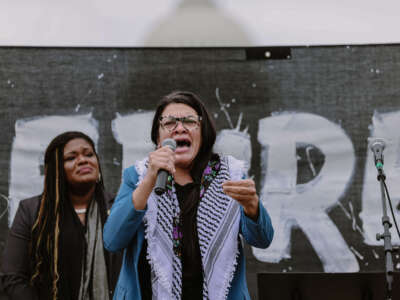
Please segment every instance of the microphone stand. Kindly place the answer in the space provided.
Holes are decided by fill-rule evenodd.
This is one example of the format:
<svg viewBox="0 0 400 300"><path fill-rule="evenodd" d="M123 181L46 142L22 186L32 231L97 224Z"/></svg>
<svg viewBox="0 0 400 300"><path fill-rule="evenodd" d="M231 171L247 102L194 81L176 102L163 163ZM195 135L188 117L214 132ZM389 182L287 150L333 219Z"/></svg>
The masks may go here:
<svg viewBox="0 0 400 300"><path fill-rule="evenodd" d="M384 182L386 178L382 168L378 168L378 174L377 179L380 183L381 195L383 214L382 220L382 224L384 228L384 234L377 233L376 238L378 241L382 239L384 240L384 244L386 275L386 285L387 290L386 300L392 300L391 296L393 279L393 270L394 272L393 263L393 259L392 255L393 251L393 247L391 241L391 234L389 229L392 225L388 216L387 212L386 199L386 195L384 186Z"/></svg>

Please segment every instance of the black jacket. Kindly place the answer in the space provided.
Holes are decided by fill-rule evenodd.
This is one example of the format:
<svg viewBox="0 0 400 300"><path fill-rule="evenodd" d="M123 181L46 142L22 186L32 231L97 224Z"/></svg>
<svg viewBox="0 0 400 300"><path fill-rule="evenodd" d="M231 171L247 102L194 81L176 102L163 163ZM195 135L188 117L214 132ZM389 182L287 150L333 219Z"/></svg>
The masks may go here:
<svg viewBox="0 0 400 300"><path fill-rule="evenodd" d="M31 237L31 231L39 210L40 196L36 196L28 199L22 200L19 205L15 218L9 232L7 243L3 254L0 280L2 287L11 300L44 300L49 298L49 291L51 287L45 286L37 288L33 287L29 284L32 273L31 268L30 256L29 252ZM108 274L109 285L111 297L118 278L122 260L122 253L110 253L104 249L105 258ZM105 193L106 210L110 209L114 199ZM64 249L63 250L72 251L75 249Z"/></svg>

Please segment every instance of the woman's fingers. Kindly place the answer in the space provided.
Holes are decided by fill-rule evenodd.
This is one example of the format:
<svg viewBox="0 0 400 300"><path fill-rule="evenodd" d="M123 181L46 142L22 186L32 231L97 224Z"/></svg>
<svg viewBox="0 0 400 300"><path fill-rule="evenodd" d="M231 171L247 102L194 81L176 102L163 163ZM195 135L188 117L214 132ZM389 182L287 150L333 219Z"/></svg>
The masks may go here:
<svg viewBox="0 0 400 300"><path fill-rule="evenodd" d="M223 183L223 186L227 186L240 187L238 186L245 187L255 187L255 184L253 180L251 179L242 179L244 180L234 181L228 180Z"/></svg>
<svg viewBox="0 0 400 300"><path fill-rule="evenodd" d="M254 195L256 194L256 190L255 187L251 186L227 186L223 185L223 188L225 192L228 192L233 194L242 195Z"/></svg>
<svg viewBox="0 0 400 300"><path fill-rule="evenodd" d="M225 194L226 194L234 199L239 202L242 206L253 205L258 201L258 197L256 193L236 193L226 190L224 190Z"/></svg>
<svg viewBox="0 0 400 300"><path fill-rule="evenodd" d="M233 198L239 201L245 201L249 200L249 201L253 200L254 202L254 197L257 197L256 189L255 186L254 181L250 179L245 179L247 180L233 181L228 181L224 182L222 186L225 193L232 197Z"/></svg>
<svg viewBox="0 0 400 300"><path fill-rule="evenodd" d="M258 201L259 201L254 182L252 179L244 179L246 180L232 181L227 181L222 184L223 189L224 193L236 200L244 209L245 213L252 218L256 218L258 214Z"/></svg>
<svg viewBox="0 0 400 300"><path fill-rule="evenodd" d="M154 151L149 154L149 167L154 173L158 173L159 169L163 169L171 173L175 173L175 155L173 151L167 146L165 146Z"/></svg>

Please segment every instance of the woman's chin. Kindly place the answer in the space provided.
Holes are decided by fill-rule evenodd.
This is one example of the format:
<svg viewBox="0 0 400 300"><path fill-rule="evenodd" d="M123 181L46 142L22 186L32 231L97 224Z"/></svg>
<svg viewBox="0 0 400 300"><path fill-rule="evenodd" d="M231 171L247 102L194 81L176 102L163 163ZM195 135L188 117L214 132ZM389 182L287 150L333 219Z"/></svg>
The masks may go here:
<svg viewBox="0 0 400 300"><path fill-rule="evenodd" d="M82 180L71 183L69 183L69 186L76 192L84 193L90 191L96 184L96 180L86 179L87 180Z"/></svg>
<svg viewBox="0 0 400 300"><path fill-rule="evenodd" d="M92 185L96 184L97 178L96 176L83 176L83 177L76 181L76 182L78 185L81 184L83 185L94 184Z"/></svg>
<svg viewBox="0 0 400 300"><path fill-rule="evenodd" d="M190 156L190 158L180 157L179 158L177 157L175 161L175 167L183 169L189 169L193 160Z"/></svg>

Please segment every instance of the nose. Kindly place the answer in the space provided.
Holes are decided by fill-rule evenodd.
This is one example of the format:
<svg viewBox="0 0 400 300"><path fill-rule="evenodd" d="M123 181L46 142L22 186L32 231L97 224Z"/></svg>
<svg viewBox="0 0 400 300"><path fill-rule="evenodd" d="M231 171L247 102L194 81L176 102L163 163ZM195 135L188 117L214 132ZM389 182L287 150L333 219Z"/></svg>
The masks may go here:
<svg viewBox="0 0 400 300"><path fill-rule="evenodd" d="M184 126L182 121L180 119L179 121L178 119L177 124L174 130L176 132L186 132L187 130Z"/></svg>
<svg viewBox="0 0 400 300"><path fill-rule="evenodd" d="M78 155L77 159L77 163L79 164L83 164L87 163L87 159L86 156L81 154L82 155Z"/></svg>

